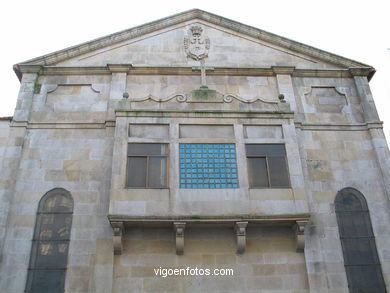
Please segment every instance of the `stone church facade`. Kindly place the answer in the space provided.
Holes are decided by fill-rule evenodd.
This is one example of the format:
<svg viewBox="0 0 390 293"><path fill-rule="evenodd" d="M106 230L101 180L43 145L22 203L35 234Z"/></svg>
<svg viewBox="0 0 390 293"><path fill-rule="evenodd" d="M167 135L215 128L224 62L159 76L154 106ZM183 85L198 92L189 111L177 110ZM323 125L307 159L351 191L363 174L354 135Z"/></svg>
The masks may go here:
<svg viewBox="0 0 390 293"><path fill-rule="evenodd" d="M0 119L0 212L0 293L36 292L100 293L157 292L272 292L277 293L336 292L387 292L390 283L389 172L389 151L368 83L376 71L372 67L203 11L195 9L17 64L14 68L21 84L14 117Z"/></svg>

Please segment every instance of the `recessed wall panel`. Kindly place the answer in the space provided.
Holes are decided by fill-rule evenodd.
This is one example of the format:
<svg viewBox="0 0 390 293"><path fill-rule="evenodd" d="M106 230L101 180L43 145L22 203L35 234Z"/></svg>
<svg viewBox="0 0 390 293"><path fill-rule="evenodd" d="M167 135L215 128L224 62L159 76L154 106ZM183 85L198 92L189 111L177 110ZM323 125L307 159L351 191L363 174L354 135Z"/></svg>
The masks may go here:
<svg viewBox="0 0 390 293"><path fill-rule="evenodd" d="M233 125L180 125L180 138L234 138L234 130Z"/></svg>

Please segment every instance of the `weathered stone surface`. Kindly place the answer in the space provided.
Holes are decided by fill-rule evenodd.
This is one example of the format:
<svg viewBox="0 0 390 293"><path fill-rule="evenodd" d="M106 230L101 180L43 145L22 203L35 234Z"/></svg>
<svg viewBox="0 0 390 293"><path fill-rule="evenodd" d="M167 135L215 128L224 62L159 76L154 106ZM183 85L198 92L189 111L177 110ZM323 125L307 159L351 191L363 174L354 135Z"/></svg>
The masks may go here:
<svg viewBox="0 0 390 293"><path fill-rule="evenodd" d="M335 194L344 187L355 187L366 197L385 281L390 277L390 231L389 227L390 173L390 154L368 84L373 69L367 65L337 56L198 10L194 10L39 58L15 66L22 79L13 121L0 118L0 292L24 293L39 200L52 188L64 188L71 193L74 205L65 288L66 293L199 292L347 293L348 287L334 204ZM238 180L238 188L180 188L180 144L233 144L235 149ZM168 147L166 173L168 180L164 188L128 188L128 143L165 143ZM289 186L273 186L252 188L246 149L246 144L284 144ZM200 88L199 62L187 57L183 42L191 26L201 26L211 43L205 63L203 81L208 87ZM188 269L232 269L232 276L156 276L155 269ZM298 235L305 248L304 253L296 253L295 225L303 214L311 220ZM245 231L233 230L244 218L248 220ZM185 234L174 230L173 223L185 224ZM113 220L121 227L120 236L113 234ZM122 254L113 255L119 239ZM250 222L255 217L262 217L262 223ZM265 173L281 173L268 167ZM184 255L175 255L177 246ZM186 223L184 217L191 217L192 223ZM156 171L150 163L148 172ZM135 216L142 220L130 222Z"/></svg>

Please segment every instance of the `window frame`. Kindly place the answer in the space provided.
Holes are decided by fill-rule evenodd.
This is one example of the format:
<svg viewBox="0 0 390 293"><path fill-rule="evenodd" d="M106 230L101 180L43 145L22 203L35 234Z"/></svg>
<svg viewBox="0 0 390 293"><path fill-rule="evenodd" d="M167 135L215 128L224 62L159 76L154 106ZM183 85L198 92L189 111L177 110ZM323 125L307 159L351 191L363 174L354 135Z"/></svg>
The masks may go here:
<svg viewBox="0 0 390 293"><path fill-rule="evenodd" d="M54 272L63 272L61 278L61 279L56 280L61 282L60 287L54 288L48 288L51 290L56 289L56 292L65 292L66 275L67 271L70 244L74 205L73 199L70 193L66 190L62 188L54 188L46 193L40 200L36 214L33 236L31 246L29 263L25 289L25 293L37 292L37 287L34 288L34 284L36 280L36 273L41 272L51 273ZM59 243L67 243L66 254L60 264L54 265L50 264L43 266L40 262L39 248L42 243L52 244ZM69 215L63 219L63 227L69 229L67 236L63 239L58 238L58 235L53 236L49 236L49 239L46 239L41 235L45 228L44 219L45 216L52 216L54 222L57 215ZM66 198L69 204L68 210L60 208L62 206L55 206L55 210L49 211L45 206L47 201L52 198L55 198L58 194Z"/></svg>
<svg viewBox="0 0 390 293"><path fill-rule="evenodd" d="M169 187L169 164L170 144L165 142L128 142L127 145L126 177L125 188L130 189L168 189ZM146 170L145 187L139 186L129 186L129 181L128 183L129 175L129 159L131 158L146 158ZM149 176L149 158L165 158L166 163L165 170L166 177L165 180L165 185L160 187L156 187L148 186ZM134 145L136 144L144 144L165 145L167 149L166 150L166 154L164 155L129 155L128 153L128 149L129 145Z"/></svg>
<svg viewBox="0 0 390 293"><path fill-rule="evenodd" d="M245 143L245 153L247 161L248 183L250 189L287 189L291 188L291 181L288 162L287 157L286 148L284 143ZM268 158L283 158L285 163L288 184L285 186L272 186L271 181L269 162ZM268 186L253 186L251 180L252 179L254 175L250 173L249 165L248 161L252 158L258 158L265 159L266 167L267 180ZM250 145L282 145L284 148L285 154L283 155L248 155L247 146Z"/></svg>
<svg viewBox="0 0 390 293"><path fill-rule="evenodd" d="M178 168L179 172L178 183L179 189L186 190L205 190L234 189L239 189L240 187L239 173L239 169L237 161L237 142L214 142L208 140L207 142L201 141L184 141L178 143ZM181 179L181 154L180 149L181 151L181 145L233 145L234 152L234 156L235 174L236 178L231 178L236 180L236 183L226 183L224 184L235 185L235 187L186 187L182 186ZM225 183L205 183L202 185L220 185ZM213 174L217 174L215 173L208 173L208 175ZM187 182L183 184L188 184ZM229 172L225 172L225 174L227 173ZM215 159L217 158L212 158ZM194 183L197 184L199 183Z"/></svg>
<svg viewBox="0 0 390 293"><path fill-rule="evenodd" d="M360 283L355 281L359 275L358 269L366 269L370 267L377 273L376 278L377 284L378 293L386 293L386 283L385 285L381 264L376 245L375 235L372 228L372 224L367 202L363 194L356 189L347 186L338 192L335 199L335 211L337 222L344 263L347 280L350 293L361 292ZM368 256L372 258L372 262L367 261L358 262L354 263L351 256L354 252L351 249L352 244L366 246L368 253L364 257ZM348 225L346 214L351 218L359 216L363 218L365 223L359 225L360 231L345 229ZM344 207L343 198L348 196L353 196L356 204L358 202L360 206L355 206L350 209ZM362 240L369 240L366 244ZM347 230L350 234L344 234ZM355 231L358 235L353 235Z"/></svg>

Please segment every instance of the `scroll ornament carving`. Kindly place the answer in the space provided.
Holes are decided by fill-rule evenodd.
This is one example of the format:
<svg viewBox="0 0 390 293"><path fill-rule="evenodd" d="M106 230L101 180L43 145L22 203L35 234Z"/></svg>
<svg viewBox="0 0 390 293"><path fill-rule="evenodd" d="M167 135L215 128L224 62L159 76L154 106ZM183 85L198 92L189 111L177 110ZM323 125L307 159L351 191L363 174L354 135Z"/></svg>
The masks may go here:
<svg viewBox="0 0 390 293"><path fill-rule="evenodd" d="M111 223L114 233L113 238L114 254L116 255L120 255L122 252L122 236L124 233L124 226L122 222L113 222Z"/></svg>
<svg viewBox="0 0 390 293"><path fill-rule="evenodd" d="M277 101L271 100L267 100L263 98L259 97L257 97L250 99L245 98L240 96L236 94L223 94L217 93L217 96L220 97L220 100L215 102L226 103L230 103L236 100L243 103L249 104L257 102L259 102L272 105L277 105L278 103ZM150 100L156 102L167 102L171 100L176 99L176 101L181 103L185 102L189 102L188 101L190 94L182 93L178 93L180 94L175 94L168 96L164 98L160 98L150 94L147 96L143 98L138 99L124 98L129 100L132 102L144 102Z"/></svg>
<svg viewBox="0 0 390 293"><path fill-rule="evenodd" d="M237 240L237 252L238 254L242 254L245 252L246 246L246 228L248 224L248 222L236 222L235 225L235 229Z"/></svg>
<svg viewBox="0 0 390 293"><path fill-rule="evenodd" d="M296 251L299 252L303 252L305 247L305 237L304 232L305 234L305 228L308 222L309 221L296 221L296 223L294 226L296 242Z"/></svg>
<svg viewBox="0 0 390 293"><path fill-rule="evenodd" d="M173 222L175 233L176 252L177 255L182 255L184 252L184 232L186 223L184 222Z"/></svg>

